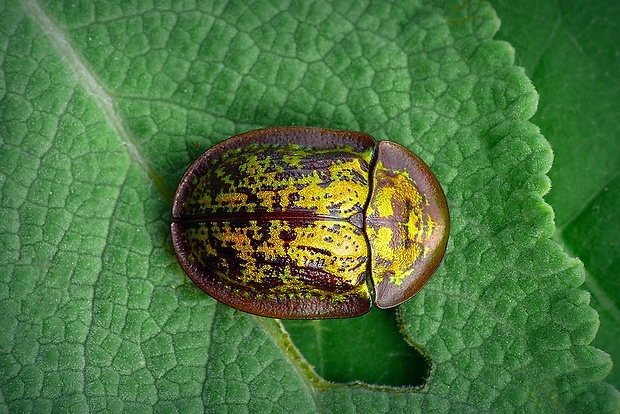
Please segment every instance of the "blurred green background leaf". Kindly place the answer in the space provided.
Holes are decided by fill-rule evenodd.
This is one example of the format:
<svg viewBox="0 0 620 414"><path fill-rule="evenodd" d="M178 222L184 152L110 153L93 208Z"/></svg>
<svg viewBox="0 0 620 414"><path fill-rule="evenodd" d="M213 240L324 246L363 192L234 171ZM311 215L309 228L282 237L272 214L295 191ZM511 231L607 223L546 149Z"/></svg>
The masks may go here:
<svg viewBox="0 0 620 414"><path fill-rule="evenodd" d="M598 311L602 324L593 345L611 354L615 366L607 380L620 388L620 289L620 128L618 117L620 113L620 26L620 5L611 1L591 2L581 0L556 3L533 0L521 3L517 6L509 2L497 1L492 2L501 18L502 26L496 38L508 40L516 48L516 63L525 67L540 95L539 110L532 120L551 143L554 153L554 163L549 175L552 181L552 189L545 198L554 208L557 228L554 237L569 252L583 260L586 272L585 288L592 294L592 306Z"/></svg>

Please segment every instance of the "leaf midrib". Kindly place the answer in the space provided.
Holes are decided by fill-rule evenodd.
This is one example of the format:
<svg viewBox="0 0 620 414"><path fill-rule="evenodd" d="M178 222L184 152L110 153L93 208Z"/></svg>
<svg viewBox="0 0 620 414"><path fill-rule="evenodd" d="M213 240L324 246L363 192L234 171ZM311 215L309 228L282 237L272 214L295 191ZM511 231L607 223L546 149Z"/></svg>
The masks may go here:
<svg viewBox="0 0 620 414"><path fill-rule="evenodd" d="M34 0L21 0L21 4L26 13L34 21L49 40L60 56L65 59L78 81L102 110L106 121L125 149L128 156L146 175L162 197L168 204L172 203L173 193L164 180L162 175L155 169L152 162L145 154L135 137L130 131L123 118L120 114L112 96L106 90L98 78L92 71L87 62L74 46L70 38L60 25L56 24L41 5Z"/></svg>

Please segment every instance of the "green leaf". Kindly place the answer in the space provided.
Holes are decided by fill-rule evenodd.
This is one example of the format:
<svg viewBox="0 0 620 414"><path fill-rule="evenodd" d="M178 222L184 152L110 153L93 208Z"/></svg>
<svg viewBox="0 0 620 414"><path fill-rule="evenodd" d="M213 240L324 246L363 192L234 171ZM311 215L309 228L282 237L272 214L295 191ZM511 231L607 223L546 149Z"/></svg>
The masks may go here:
<svg viewBox="0 0 620 414"><path fill-rule="evenodd" d="M498 11L503 20L499 36L511 42L517 48L517 62L525 67L541 95L540 108L533 120L540 127L554 149L555 161L549 173L553 186L546 198L554 208L557 227L555 237L567 251L579 257L585 265L586 275L585 287L592 294L592 303L601 316L600 329L594 344L612 355L615 365L608 379L616 388L620 388L620 298L617 294L620 288L620 220L617 213L620 209L620 125L616 119L620 109L620 47L617 41L620 37L620 29L617 24L620 17L620 8L612 2L588 2L584 0L558 3L533 0L515 7L509 2L497 1Z"/></svg>
<svg viewBox="0 0 620 414"><path fill-rule="evenodd" d="M541 199L549 188L550 146L529 119L535 113L538 97L524 71L514 65L511 45L492 39L500 23L487 2L293 2L117 3L5 1L0 7L0 263L0 328L0 405L2 412L189 412L212 411L289 412L619 412L618 391L603 382L612 365L608 355L591 346L599 321L581 284L585 275L580 261L570 258L554 240L553 210ZM171 196L185 168L210 145L236 133L262 126L300 124L360 130L405 144L430 164L444 187L451 207L452 229L446 260L425 290L397 310L402 338L428 357L431 369L424 386L400 388L372 373L366 383L334 384L320 377L312 367L365 348L369 362L394 364L395 341L380 334L391 320L363 319L351 349L324 348L330 355L315 362L300 353L279 321L252 316L218 304L189 282L173 255L169 234ZM557 239L572 250L570 231L592 224L566 219ZM356 361L352 377L360 379ZM395 363L411 364L404 356ZM322 330L329 322L316 322Z"/></svg>
<svg viewBox="0 0 620 414"><path fill-rule="evenodd" d="M398 329L394 310L381 310L375 307L366 315L352 319L314 320L310 321L294 320L283 321L287 331L301 352L308 361L324 379L338 383L348 383L357 382L378 385L421 387L429 376L430 365L423 355L407 343Z"/></svg>

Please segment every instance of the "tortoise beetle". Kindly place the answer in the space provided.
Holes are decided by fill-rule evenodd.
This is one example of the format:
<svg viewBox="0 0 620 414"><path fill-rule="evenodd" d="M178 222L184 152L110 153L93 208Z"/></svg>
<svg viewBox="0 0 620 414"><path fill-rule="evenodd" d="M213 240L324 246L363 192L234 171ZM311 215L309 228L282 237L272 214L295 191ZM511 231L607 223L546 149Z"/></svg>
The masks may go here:
<svg viewBox="0 0 620 414"><path fill-rule="evenodd" d="M443 191L430 169L413 153L401 145L388 141L375 142L374 138L365 133L312 127L272 127L248 132L225 140L205 152L189 167L180 182L173 201L171 232L174 250L182 267L195 284L217 300L238 309L257 315L288 319L344 318L362 315L370 310L372 289L376 306L382 308L394 307L415 295L431 277L443 258L449 234L449 211Z"/></svg>

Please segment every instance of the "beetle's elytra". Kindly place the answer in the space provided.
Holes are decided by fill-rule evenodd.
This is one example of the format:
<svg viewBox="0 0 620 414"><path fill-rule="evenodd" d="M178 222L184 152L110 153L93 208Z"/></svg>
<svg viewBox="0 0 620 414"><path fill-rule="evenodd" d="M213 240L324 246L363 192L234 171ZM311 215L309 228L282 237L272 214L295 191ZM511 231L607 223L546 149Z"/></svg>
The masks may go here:
<svg viewBox="0 0 620 414"><path fill-rule="evenodd" d="M432 172L416 155L398 144L388 141L376 142L370 135L358 132L306 127L276 127L253 131L233 137L214 146L197 159L181 179L173 203L171 228L173 245L179 261L187 274L202 290L223 303L253 314L278 318L303 319L354 317L370 311L371 297L367 274L374 287L375 304L381 308L394 307L415 295L431 277L441 261L445 251L449 232L449 213L444 193Z"/></svg>

